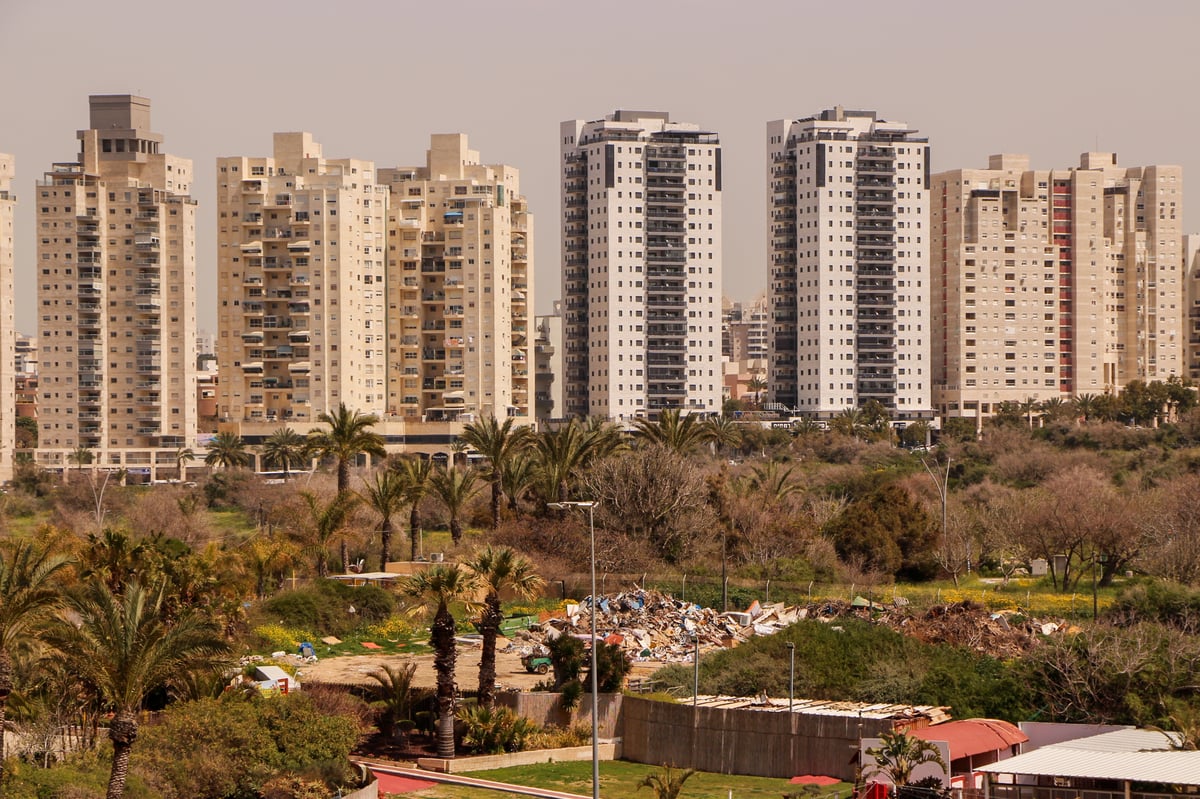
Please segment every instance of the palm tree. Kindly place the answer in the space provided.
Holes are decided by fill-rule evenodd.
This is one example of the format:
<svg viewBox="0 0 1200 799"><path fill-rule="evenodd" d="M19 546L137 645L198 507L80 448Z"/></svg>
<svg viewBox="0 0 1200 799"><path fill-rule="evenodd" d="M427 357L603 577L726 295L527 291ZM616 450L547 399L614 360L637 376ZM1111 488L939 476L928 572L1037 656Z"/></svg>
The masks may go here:
<svg viewBox="0 0 1200 799"><path fill-rule="evenodd" d="M601 442L608 441L607 437L585 429L576 419L572 419L567 425L556 430L548 430L539 434L536 442L542 499L546 501L566 501L569 497L570 485L580 471L593 459Z"/></svg>
<svg viewBox="0 0 1200 799"><path fill-rule="evenodd" d="M705 431L697 414L683 414L679 409L668 409L662 411L657 422L644 419L637 419L634 424L635 428L634 435L643 441L653 444L658 444L684 455L691 453L706 439Z"/></svg>
<svg viewBox="0 0 1200 799"><path fill-rule="evenodd" d="M395 666L383 663L376 672L371 672L368 676L379 684L374 687L377 700L383 704L383 710L379 719L382 731L393 736L397 727L401 722L412 719L413 701L414 697L413 682L417 667L416 663L411 663Z"/></svg>
<svg viewBox="0 0 1200 799"><path fill-rule="evenodd" d="M380 570L385 570L387 564L391 559L391 541L393 532L392 519L408 500L410 488L402 472L385 470L375 474L373 479L367 483L359 495L369 507L381 517L380 531L381 535Z"/></svg>
<svg viewBox="0 0 1200 799"><path fill-rule="evenodd" d="M76 464L77 472L82 472L83 466L92 464L94 460L94 455L90 447L83 445L79 445L72 450L67 456L69 462Z"/></svg>
<svg viewBox="0 0 1200 799"><path fill-rule="evenodd" d="M204 463L209 466L218 466L224 469L236 469L246 466L251 461L244 442L240 436L232 432L220 432L214 436L207 446L208 452L204 459Z"/></svg>
<svg viewBox="0 0 1200 799"><path fill-rule="evenodd" d="M256 595L261 600L266 596L267 581L271 576L279 577L287 566L293 564L298 554L297 548L293 543L282 538L270 535L256 537L241 548L241 555L247 568L254 575Z"/></svg>
<svg viewBox="0 0 1200 799"><path fill-rule="evenodd" d="M420 514L420 504L430 488L430 479L433 472L433 462L427 459L414 458L401 461L399 471L403 476L408 487L407 494L407 501L411 504L410 517L410 541L411 549L410 560L414 561L418 558L422 529Z"/></svg>
<svg viewBox="0 0 1200 799"><path fill-rule="evenodd" d="M183 482L185 474L185 465L195 459L195 453L191 448L185 447L179 447L174 454L174 460L176 467L177 474L176 478L178 482Z"/></svg>
<svg viewBox="0 0 1200 799"><path fill-rule="evenodd" d="M265 466L273 468L277 467L281 468L284 474L284 480L288 479L292 467L304 464L307 452L307 443L304 437L288 427L279 427L263 442L262 449L263 461Z"/></svg>
<svg viewBox="0 0 1200 799"><path fill-rule="evenodd" d="M502 424L492 416L466 425L460 439L476 450L488 460L487 476L491 484L491 512L493 530L499 526L505 473L511 468L513 459L533 446L534 434L529 426L521 425L514 427L515 418L509 417Z"/></svg>
<svg viewBox="0 0 1200 799"><path fill-rule="evenodd" d="M1090 393L1082 393L1074 397L1072 401L1077 419L1081 417L1083 422L1088 422L1092 417L1096 415L1099 399L1098 395Z"/></svg>
<svg viewBox="0 0 1200 799"><path fill-rule="evenodd" d="M330 503L323 503L311 492L300 493L308 508L312 525L312 537L309 545L316 558L317 576L323 578L329 575L328 558L328 549L333 540L343 534L344 526L356 501L352 494L338 494ZM348 557L342 563L343 573L348 572ZM341 551L345 552L346 548L343 538Z"/></svg>
<svg viewBox="0 0 1200 799"><path fill-rule="evenodd" d="M857 438L865 434L868 426L860 409L850 408L845 408L841 413L831 419L829 423L830 429L838 433L851 437Z"/></svg>
<svg viewBox="0 0 1200 799"><path fill-rule="evenodd" d="M507 496L509 511L515 514L518 510L520 501L524 499L535 482L537 477L537 466L535 458L529 455L522 454L513 458L505 471L502 483L503 492Z"/></svg>
<svg viewBox="0 0 1200 799"><path fill-rule="evenodd" d="M478 491L480 487L477 482L477 472L472 469L458 469L448 464L444 469L434 470L430 478L430 486L445 506L449 514L449 525L453 543L458 544L461 540L463 531L459 515L466 504Z"/></svg>
<svg viewBox="0 0 1200 799"><path fill-rule="evenodd" d="M12 649L19 639L24 638L57 608L61 600L55 576L69 564L68 557L30 543L17 543L0 548L0 776L4 765L4 732L7 700L13 689Z"/></svg>
<svg viewBox="0 0 1200 799"><path fill-rule="evenodd" d="M165 592L162 587L151 591L134 582L127 585L123 593L114 593L103 581L92 580L77 594L67 596L66 607L69 613L45 634L76 674L95 691L102 704L115 714L108 731L114 752L106 799L121 799L125 788L131 750L138 734L138 711L147 693L191 672L216 668L228 653L209 617L186 608L168 625L161 612Z"/></svg>
<svg viewBox="0 0 1200 799"><path fill-rule="evenodd" d="M323 413L318 416L318 421L329 426L328 430L313 429L308 436L308 449L319 457L334 457L337 462L337 485L339 494L345 494L349 489L351 464L362 453L386 458L383 437L369 431L380 420L375 415L352 412L343 403L339 403L337 411L332 414Z"/></svg>
<svg viewBox="0 0 1200 799"><path fill-rule="evenodd" d="M638 790L644 787L652 788L656 799L678 799L681 793L685 782L696 773L695 769L688 769L679 771L666 764L658 773L652 772L647 774L637 785Z"/></svg>
<svg viewBox="0 0 1200 799"><path fill-rule="evenodd" d="M750 480L751 487L766 497L769 504L776 504L792 494L800 490L799 484L788 481L795 467L790 465L785 471L777 461L770 461L762 467L756 466L752 468L753 476Z"/></svg>
<svg viewBox="0 0 1200 799"><path fill-rule="evenodd" d="M456 658L454 618L450 611L450 605L457 602L471 603L478 588L476 575L454 564L437 564L404 581L402 592L419 601L421 607L435 609L431 630L431 645L434 650L438 708L437 737L437 757L454 757L455 674Z"/></svg>
<svg viewBox="0 0 1200 799"><path fill-rule="evenodd" d="M705 420L702 424L703 437L713 445L714 449L718 452L727 447L736 447L741 441L741 432L736 422L729 416L722 415Z"/></svg>
<svg viewBox="0 0 1200 799"><path fill-rule="evenodd" d="M761 376L757 375L752 376L747 385L748 390L754 392L754 402L756 409L760 404L760 397L761 393L767 386L766 382Z"/></svg>
<svg viewBox="0 0 1200 799"><path fill-rule="evenodd" d="M532 599L544 584L544 580L536 573L531 562L511 548L487 546L475 553L473 558L463 565L479 578L486 591L478 629L482 635L482 648L479 670L478 703L482 706L491 706L494 702L494 691L496 676L496 640L502 620L501 592L510 591L520 599Z"/></svg>
<svg viewBox="0 0 1200 799"><path fill-rule="evenodd" d="M936 763L943 769L943 773L948 775L948 768L937 747L928 741L905 733L893 731L882 733L880 746L866 749L865 753L875 759L875 765L864 771L863 777L884 776L899 788L908 785L912 772L917 766L927 763Z"/></svg>
<svg viewBox="0 0 1200 799"><path fill-rule="evenodd" d="M1033 397L1028 397L1019 403L1019 408L1021 413L1026 416L1029 429L1033 429L1033 414L1041 409L1041 404Z"/></svg>

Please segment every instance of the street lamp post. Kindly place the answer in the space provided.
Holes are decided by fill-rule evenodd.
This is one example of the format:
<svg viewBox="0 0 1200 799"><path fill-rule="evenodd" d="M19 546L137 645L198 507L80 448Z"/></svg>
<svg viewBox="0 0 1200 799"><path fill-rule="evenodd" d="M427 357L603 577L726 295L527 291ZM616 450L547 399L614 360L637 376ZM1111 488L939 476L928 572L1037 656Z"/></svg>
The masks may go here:
<svg viewBox="0 0 1200 799"><path fill-rule="evenodd" d="M698 698L699 676L699 637L698 632L693 635L694 651L693 649L694 669L693 702L693 708L697 708Z"/></svg>
<svg viewBox="0 0 1200 799"><path fill-rule="evenodd" d="M598 700L597 636L597 615L595 534L594 525L594 501L569 501L563 502L548 503L547 507L557 510L572 508L587 509L588 514L590 545L590 579L591 585L590 608L591 647L590 660L591 707L592 717L592 799L599 799Z"/></svg>

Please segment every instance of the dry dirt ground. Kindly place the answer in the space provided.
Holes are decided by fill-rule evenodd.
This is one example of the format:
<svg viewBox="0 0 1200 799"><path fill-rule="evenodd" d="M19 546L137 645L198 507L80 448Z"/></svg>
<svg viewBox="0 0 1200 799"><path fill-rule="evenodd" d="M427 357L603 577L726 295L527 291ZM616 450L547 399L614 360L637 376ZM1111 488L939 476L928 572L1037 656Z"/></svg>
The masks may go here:
<svg viewBox="0 0 1200 799"><path fill-rule="evenodd" d="M302 685L306 681L341 684L374 684L369 675L383 664L398 665L414 661L418 667L413 681L416 686L432 688L436 686L436 677L433 665L433 654L415 655L375 655L365 654L320 659L317 663L303 665L298 676ZM521 663L521 655L517 652L497 651L497 682L502 687L529 691L539 682L546 680L548 676L527 673ZM457 673L461 689L474 688L477 681L481 645L460 645L457 650ZM635 663L631 676L640 677L648 676L663 665L658 662Z"/></svg>

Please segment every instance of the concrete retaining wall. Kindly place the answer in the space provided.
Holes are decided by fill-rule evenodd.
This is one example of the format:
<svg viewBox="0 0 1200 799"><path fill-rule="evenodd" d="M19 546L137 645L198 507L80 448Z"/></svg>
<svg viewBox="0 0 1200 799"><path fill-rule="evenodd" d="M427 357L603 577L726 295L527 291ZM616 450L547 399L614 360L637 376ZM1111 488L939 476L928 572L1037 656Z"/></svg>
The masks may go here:
<svg viewBox="0 0 1200 799"><path fill-rule="evenodd" d="M461 773L552 762L591 761L591 744L584 746L545 750L536 750L498 755L488 755L454 758L456 759L419 758L417 762L420 768L446 773ZM620 742L600 743L598 748L599 760L604 761L619 759L623 756Z"/></svg>
<svg viewBox="0 0 1200 799"><path fill-rule="evenodd" d="M694 708L687 703L674 704L626 696L621 709L624 759L649 764L665 764L720 773L785 778L801 774L818 774L853 780L860 737L875 737L894 728L891 719L861 719L854 717L734 709Z"/></svg>

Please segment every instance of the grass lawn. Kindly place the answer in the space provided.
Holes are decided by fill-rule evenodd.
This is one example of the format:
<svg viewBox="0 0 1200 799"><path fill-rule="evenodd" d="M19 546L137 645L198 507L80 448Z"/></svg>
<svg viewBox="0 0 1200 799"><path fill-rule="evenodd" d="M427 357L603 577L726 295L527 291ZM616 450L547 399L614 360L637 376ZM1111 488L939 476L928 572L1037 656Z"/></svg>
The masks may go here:
<svg viewBox="0 0 1200 799"><path fill-rule="evenodd" d="M469 772L468 776L528 786L548 788L587 796L591 795L591 761L578 761L566 763L550 763L480 772ZM738 799L778 799L785 794L800 791L803 787L789 784L788 780L703 773L698 773L685 782L680 799L727 799L730 791ZM642 796L652 799L654 793L650 789L637 790L637 784L645 775L657 771L656 767L620 761L600 763L601 795L613 799ZM508 795L493 791L444 785L418 792L410 795L432 799L495 799ZM823 790L819 797L848 796L851 786L845 782Z"/></svg>

